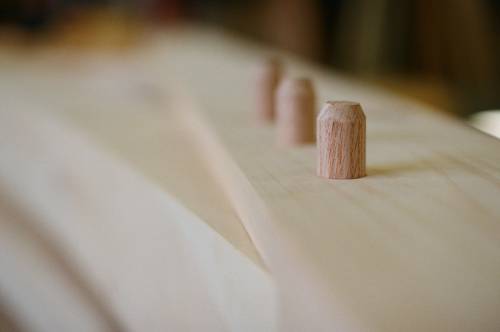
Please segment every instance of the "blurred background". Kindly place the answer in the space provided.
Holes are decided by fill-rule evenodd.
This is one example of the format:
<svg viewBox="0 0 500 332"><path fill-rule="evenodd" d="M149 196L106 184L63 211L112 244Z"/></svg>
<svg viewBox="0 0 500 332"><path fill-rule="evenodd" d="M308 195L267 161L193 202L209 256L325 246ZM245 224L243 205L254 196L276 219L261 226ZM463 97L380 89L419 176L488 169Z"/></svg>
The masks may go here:
<svg viewBox="0 0 500 332"><path fill-rule="evenodd" d="M480 111L500 109L500 1L494 0L258 0L251 1L233 0L54 0L0 0L0 42L5 43L22 40L28 45L55 35L65 43L101 45L127 43L140 39L141 32L149 26L172 25L187 22L209 23L229 29L247 38L280 47L332 69L388 88L405 95L419 99L447 112L471 119L477 123L484 121L472 115ZM488 113L488 125L496 121L500 132L500 118L494 113Z"/></svg>

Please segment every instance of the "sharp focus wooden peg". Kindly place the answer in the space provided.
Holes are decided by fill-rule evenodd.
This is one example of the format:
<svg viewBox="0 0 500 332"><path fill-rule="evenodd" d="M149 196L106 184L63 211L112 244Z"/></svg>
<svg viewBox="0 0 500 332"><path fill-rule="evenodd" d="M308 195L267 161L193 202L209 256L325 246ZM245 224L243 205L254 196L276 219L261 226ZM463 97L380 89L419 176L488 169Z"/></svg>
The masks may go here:
<svg viewBox="0 0 500 332"><path fill-rule="evenodd" d="M317 139L318 157L317 172L319 176L331 179L352 179L362 177L366 175L365 165L366 155L366 119L362 109L359 103L342 101L340 102L327 102L321 111L317 119Z"/></svg>
<svg viewBox="0 0 500 332"><path fill-rule="evenodd" d="M256 111L258 119L263 122L273 122L275 115L275 95L277 88L282 76L282 65L280 61L274 58L272 58L267 60L259 66L256 79Z"/></svg>
<svg viewBox="0 0 500 332"><path fill-rule="evenodd" d="M315 97L312 84L309 79L284 79L279 87L276 96L276 115L277 129L276 131L278 144L288 146L314 142L315 103Z"/></svg>

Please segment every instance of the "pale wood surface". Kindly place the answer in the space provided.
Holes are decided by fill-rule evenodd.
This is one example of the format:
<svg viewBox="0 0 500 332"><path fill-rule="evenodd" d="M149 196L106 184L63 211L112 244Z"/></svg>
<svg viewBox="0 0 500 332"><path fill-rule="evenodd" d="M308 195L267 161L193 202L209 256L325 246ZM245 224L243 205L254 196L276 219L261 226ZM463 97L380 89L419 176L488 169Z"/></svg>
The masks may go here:
<svg viewBox="0 0 500 332"><path fill-rule="evenodd" d="M483 135L452 119L431 113L429 108L307 66L288 57L288 68L314 79L319 92L318 100L355 100L362 104L367 116L368 177L351 181L329 181L315 176L315 146L281 150L273 144L273 127L257 125L252 119L251 86L251 65L264 56L265 52L216 35L187 34L174 36L163 49L149 59L150 67L182 80L200 102L198 129L220 181L224 183L247 229L289 301L283 303L291 330L331 330L336 328L346 331L497 331L500 327L498 312L500 305L500 182L500 145L497 140Z"/></svg>
<svg viewBox="0 0 500 332"><path fill-rule="evenodd" d="M124 91L130 91L126 81L143 77L162 95L184 89L191 97L174 107L187 117L187 125L202 148L198 150L208 165L207 174L213 174L224 189L269 270L278 289L279 324L282 331L498 331L500 299L500 146L497 140L483 135L454 120L430 113L429 108L310 66L284 54L289 75L312 77L316 88L318 106L327 100L354 100L362 104L367 117L367 177L350 181L329 181L316 176L316 148L312 145L284 149L274 144L275 129L255 122L255 65L268 56L270 52L218 33L187 29L157 35L150 45L130 57L126 66L117 68L117 72L129 74L109 80L106 95L116 90L116 97L107 99L114 109L126 108L131 99L121 99ZM135 168L165 189L170 186L160 180L161 162L153 161L150 172L139 156L140 143L133 149L121 143L132 123L143 120L125 111L115 136L82 115L66 115L76 124L84 128L105 146L112 148ZM235 296L250 300L252 307L272 302L264 271L253 264L243 264L245 257L241 256L230 265L240 272L249 269L247 277L235 282L244 294ZM201 255L211 243L223 245L231 255L238 253L215 233L193 222L203 238L214 236L219 239L193 248ZM230 227L217 230L229 242L251 258L251 250L244 249L246 241L239 242L241 230ZM92 83L65 95L66 109L83 90L99 94L104 88L91 79ZM203 214L206 197L193 195L187 190L184 197L186 206ZM93 279L103 267L89 264L87 279L101 281L102 289L113 288L110 279ZM201 260L207 269L204 278L219 274L215 259ZM125 316L132 312L127 299L111 295L109 299L120 302ZM207 289L200 285L200 292L211 291L205 299L212 299L229 284ZM97 107L90 95L78 103L81 109ZM41 81L31 93L46 96L48 88ZM40 103L52 110L61 101L52 97ZM245 323L235 318L226 329L239 330ZM6 98L17 90L9 90L10 82L2 81ZM89 175L81 180L84 186L97 185ZM168 261L189 260L194 256L172 256ZM116 58L101 59L104 67L112 66ZM30 174L9 164L12 174ZM163 241L156 236L154 241L141 239L141 243L159 244ZM123 198L122 203L140 196L140 191ZM14 201L32 203L38 201L19 196ZM161 136L161 125L147 141ZM18 191L29 186L19 183L10 186ZM256 324L264 321L257 315L250 317ZM172 206L174 216L185 215ZM27 82L18 79L17 91ZM159 250L176 251L177 245ZM253 287L264 290L256 297ZM215 307L230 310L230 304ZM131 239L123 238L123 249ZM272 313L273 309L265 306L264 311ZM165 227L155 223L151 229ZM109 179L101 177L102 183L109 183ZM95 187L88 192L99 194ZM196 309L204 312L203 303ZM174 194L183 197L181 189ZM143 159L153 158L150 152ZM13 98L16 104L23 98ZM153 126L148 120L144 127Z"/></svg>
<svg viewBox="0 0 500 332"><path fill-rule="evenodd" d="M80 56L75 53L65 53L55 50L31 55L4 55L0 95L5 107L11 105L17 109L38 109L60 116L84 131L109 152L127 162L132 167L178 199L243 253L263 268L262 262L233 208L203 162L198 147L187 130L182 112L177 112L174 105L176 97L154 82L142 68L133 55L128 52L126 57L107 54L93 53ZM76 71L79 79L74 79Z"/></svg>
<svg viewBox="0 0 500 332"><path fill-rule="evenodd" d="M1 270L0 278L1 302L20 325L28 331L78 330L85 331L197 331L201 330L218 331L273 331L275 324L275 303L274 286L269 275L231 245L197 216L180 205L172 196L96 146L75 128L37 109L30 111L12 109L0 111L0 192L2 200L0 256Z"/></svg>

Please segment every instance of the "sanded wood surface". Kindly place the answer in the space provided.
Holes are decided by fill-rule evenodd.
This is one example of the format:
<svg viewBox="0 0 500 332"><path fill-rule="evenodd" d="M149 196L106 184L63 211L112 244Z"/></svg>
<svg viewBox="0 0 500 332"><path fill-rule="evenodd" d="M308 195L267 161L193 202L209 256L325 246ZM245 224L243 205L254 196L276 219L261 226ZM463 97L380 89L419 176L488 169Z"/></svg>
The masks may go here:
<svg viewBox="0 0 500 332"><path fill-rule="evenodd" d="M330 181L315 176L316 152L313 145L300 148L282 149L273 144L274 131L271 126L262 126L252 121L251 84L251 68L266 52L217 35L186 34L171 39L149 62L152 67L183 81L199 103L197 119L193 121L207 149L207 158L230 194L241 218L288 300L282 303L288 319L284 325L293 330L394 331L497 331L500 327L500 204L500 143L454 120L433 113L427 107L310 67L287 57L287 67L293 72L307 75L315 81L319 103L329 100L352 100L362 103L367 119L367 178L347 181ZM175 47L182 39L182 47Z"/></svg>
<svg viewBox="0 0 500 332"><path fill-rule="evenodd" d="M178 220L191 220L185 234L200 234L201 243L193 247L197 254L174 253L178 247L188 249L190 242L175 243L169 248L155 232L147 230L139 238L141 252L135 253L126 246L132 239L124 234L117 239L116 253L121 248L135 257L152 256L144 264L153 274L156 252L169 252L168 262L189 264L194 259L207 269L202 279L213 281L211 289L190 279L181 280L184 272L170 276L184 286L193 283L205 295L194 311L206 313L205 309L222 308L217 314L230 312L232 302L210 302L229 286L236 286L227 298L249 300L252 325L232 314L221 325L209 315L203 317L217 329L239 330L243 327L273 326L274 317L260 316L259 304L271 304L263 312L274 313L269 275L277 289L278 324L282 331L496 331L500 328L500 203L500 143L454 120L434 113L428 107L353 81L324 69L311 67L286 54L281 55L290 76L311 78L316 89L316 104L321 105L328 100L351 100L361 103L367 119L367 177L355 180L333 181L316 176L316 147L312 144L288 148L275 144L276 132L272 125L259 123L255 118L255 67L264 59L279 53L248 44L219 32L203 32L197 29L182 29L158 34L138 51L127 55L127 63L114 68L123 77L106 71L103 79L85 81L78 70L80 87L67 90L64 98L54 97L47 82L61 79L59 86L68 81L68 73L42 78L37 85L30 85L30 99L40 96L37 105L66 118L108 149L113 151L161 189L153 189L141 179L136 186L127 187L119 202L136 201L135 220L150 217L144 197L155 202L155 210ZM87 270L85 276L122 315L119 320L137 329L162 320L173 308L153 312L154 317L133 316L138 308L149 308L157 297L143 293L143 302L130 304L131 296L128 292L106 294L119 274L99 275L111 259L93 261L95 250L90 247L69 257ZM9 201L23 202L40 216L45 216L43 189L24 199L20 192L33 177L22 178L24 174L44 175L43 170L29 164L31 153L17 154L11 144L7 144L18 160L25 160L26 167L17 169L12 161L2 164L2 180L10 179L2 192L18 194ZM116 183L135 177L102 156L106 168L103 176L92 180L92 176L78 177L80 157L67 164L88 194L97 195L90 202L101 207L99 184ZM186 160L176 159L171 169L167 161L154 156L164 147L154 147L155 142L176 139L168 151L172 155L177 142L191 156ZM169 95L175 96L175 110L181 114L182 121L134 113L134 108L151 110L167 107L162 98ZM237 275L229 285L218 284L226 273L217 269L218 255L202 258L211 245L222 245L235 262L221 265L229 275ZM79 234L62 224L50 230L69 249ZM17 78L17 88L9 90L10 82L2 81L5 99L19 106L23 98L15 98L15 92L34 77ZM188 139L162 133L161 121L173 121L165 129L187 126ZM170 191L199 216L186 211L169 199L168 209L161 206L166 194L160 190ZM94 115L82 113L87 109L103 110L108 108L128 110L118 115L103 115L101 123ZM212 195L223 213L227 222L218 224L217 213L211 214L207 199ZM161 229L163 235L170 232L155 216L149 230ZM148 96L137 103L123 95L138 91ZM104 68L112 68L118 59L112 56L101 59ZM133 289L141 278L127 279L119 285ZM140 122L145 127L143 134L135 134L129 129ZM120 226L104 218L109 224L105 234L112 234ZM138 226L131 217L126 217L130 233ZM257 250L271 274L261 269ZM114 265L122 272L127 266L119 259ZM240 220L253 241L245 239ZM48 146L58 147L57 138L46 134L53 139ZM130 81L137 82L142 88L130 88ZM204 213L211 228L202 226ZM193 139L193 149L182 143ZM58 215L53 204L48 204L54 216ZM200 194L206 182L211 189ZM113 211L111 220L123 215ZM171 231L173 240L181 233ZM152 150L140 148L146 142ZM158 249L148 251L146 243ZM186 330L197 328L187 323ZM84 234L94 234L84 227ZM109 257L116 251L106 251ZM34 68L21 67L28 72Z"/></svg>
<svg viewBox="0 0 500 332"><path fill-rule="evenodd" d="M107 54L92 53L81 56L76 53L64 54L55 49L28 55L4 54L0 94L5 109L13 108L17 110L30 109L56 114L83 131L110 153L129 163L129 165L174 196L254 262L263 267L261 260L233 208L203 162L197 144L186 129L183 113L175 110L175 96L163 87L155 85L131 51L125 57Z"/></svg>
<svg viewBox="0 0 500 332"><path fill-rule="evenodd" d="M20 326L29 331L79 330L114 331L197 331L203 329L211 331L258 330L273 331L275 324L275 301L274 286L268 274L234 247L193 213L185 208L172 196L99 148L77 129L35 109L31 111L12 110L0 112L0 193L2 200L0 219L1 235L0 249L2 303Z"/></svg>

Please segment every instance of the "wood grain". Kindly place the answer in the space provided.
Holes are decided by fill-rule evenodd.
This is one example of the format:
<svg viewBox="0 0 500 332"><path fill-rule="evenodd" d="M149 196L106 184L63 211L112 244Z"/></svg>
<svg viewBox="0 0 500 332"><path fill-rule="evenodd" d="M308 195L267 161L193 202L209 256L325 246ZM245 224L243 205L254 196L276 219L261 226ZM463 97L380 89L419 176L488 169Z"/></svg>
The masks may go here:
<svg viewBox="0 0 500 332"><path fill-rule="evenodd" d="M254 65L273 52L218 32L185 29L157 35L141 51L130 55L131 62L116 71L129 74L111 79L107 107L126 108L131 99L121 99L129 81L142 74L162 94L182 87L190 97L174 107L184 114L201 155L224 190L271 273L272 279L237 251L195 215L181 207L172 197L142 177L150 172L135 173L104 153L97 153L93 144L80 144L65 125L37 131L42 122L35 121L28 131L12 124L8 117L2 120L2 154L1 170L2 192L32 215L31 222L44 230L73 264L86 272L83 278L107 300L107 308L130 329L150 329L167 320L174 330L212 326L216 329L239 330L244 327L259 331L272 325L275 299L271 285L278 287L279 328L283 331L499 331L500 294L500 143L453 120L436 114L428 107L305 64L286 54L281 54L291 75L312 77L320 104L328 100L357 100L367 114L367 177L351 181L327 181L316 176L316 148L310 145L284 149L275 145L276 129L255 123ZM129 150L112 140L127 136L125 128L139 122L127 111L120 130L107 141L106 130L88 129L104 145L119 148L136 170L141 169L140 144ZM65 95L66 102L90 89L97 96L104 86L92 83ZM59 191L57 170L68 170L72 190ZM36 104L50 109L69 104L51 96ZM174 297L156 296L169 285L182 285ZM11 80L2 80L3 102L9 100ZM32 93L44 97L51 86L42 82ZM206 196L187 197L188 205L201 206ZM88 211L95 211L98 228L86 224ZM195 311L203 314L193 321L186 303L196 303ZM103 67L113 67L117 58L102 58ZM17 80L18 88L34 78L26 76ZM98 107L84 101L77 107ZM138 262L140 269L130 268L130 261ZM135 288L138 284L152 285L151 289ZM4 75L13 72L11 65L5 66ZM181 304L168 299L192 299ZM17 106L24 98L12 98ZM161 137L161 126L153 134ZM158 251L167 255L158 260Z"/></svg>
<svg viewBox="0 0 500 332"><path fill-rule="evenodd" d="M366 176L366 119L362 109L359 103L347 102L335 102L329 101L325 105L318 116L317 121L317 146L318 154L317 175L329 179L354 179Z"/></svg>
<svg viewBox="0 0 500 332"><path fill-rule="evenodd" d="M0 112L0 191L2 202L0 217L1 237L0 250L2 302L29 331L53 331L63 327L80 330L183 331L197 331L204 329L216 331L245 330L273 331L275 326L274 287L268 274L234 248L222 237L170 195L128 167L97 147L77 129L35 109L29 112L25 109Z"/></svg>
<svg viewBox="0 0 500 332"><path fill-rule="evenodd" d="M430 108L338 76L332 76L284 55L291 73L311 76L315 82L319 100L355 100L361 103L369 121L367 129L367 177L353 181L327 181L316 176L316 152L314 147L280 149L273 145L274 129L252 124L248 84L251 80L251 64L264 54L263 50L216 34L196 32L182 35L183 47L160 56L161 46L148 59L151 68L158 69L157 59L162 59L164 78L168 72L173 80L184 76L183 82L199 101L197 127L209 161L228 192L241 218L280 287L283 330L404 331L497 331L500 327L497 309L500 305L500 204L500 146L497 140L478 133L455 120L432 113ZM227 68L215 85L203 78L214 77L216 68ZM181 65L192 70L189 76L179 69Z"/></svg>
<svg viewBox="0 0 500 332"><path fill-rule="evenodd" d="M261 259L236 213L221 188L214 180L208 168L200 156L199 146L187 129L184 113L176 110L176 96L155 83L145 72L135 56L123 58L100 53L88 53L82 58L77 53L61 54L55 49L35 56L36 61L22 53L9 55L4 53L3 72L0 95L6 109L10 107L17 109L39 109L63 119L89 136L108 153L113 155L173 196L227 240L237 249L264 269ZM78 80L74 79L74 71L78 72Z"/></svg>

